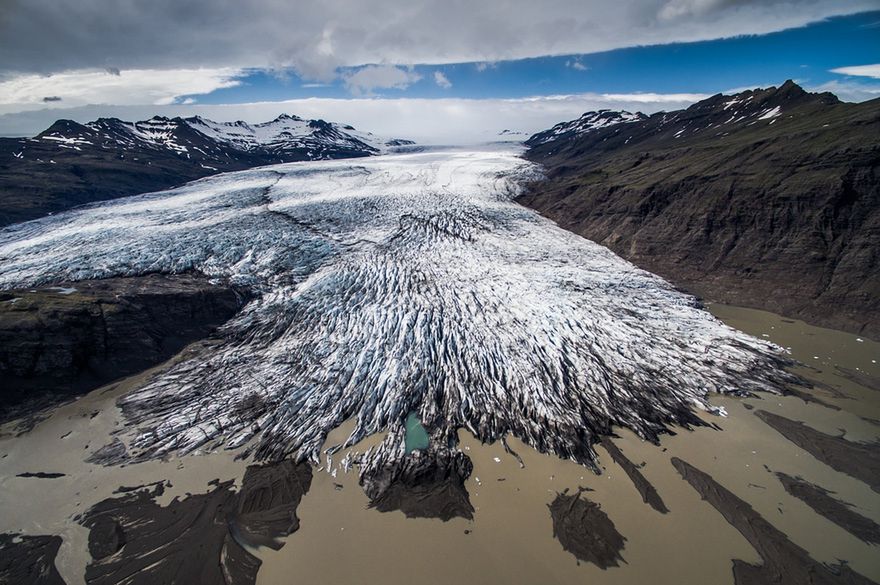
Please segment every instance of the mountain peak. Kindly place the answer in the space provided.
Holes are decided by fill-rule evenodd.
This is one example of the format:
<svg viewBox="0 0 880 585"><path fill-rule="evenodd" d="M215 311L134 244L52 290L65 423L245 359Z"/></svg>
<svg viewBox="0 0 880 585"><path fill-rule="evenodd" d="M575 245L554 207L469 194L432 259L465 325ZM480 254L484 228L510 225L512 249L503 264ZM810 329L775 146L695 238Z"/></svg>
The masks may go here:
<svg viewBox="0 0 880 585"><path fill-rule="evenodd" d="M86 131L87 127L75 121L68 119L58 119L48 128L39 135L42 135L55 132Z"/></svg>
<svg viewBox="0 0 880 585"><path fill-rule="evenodd" d="M771 112L773 117L794 107L813 104L822 106L831 105L839 103L838 98L830 93L812 93L805 90L790 78L778 87L772 86L765 88L750 89L728 94L719 93L701 101L695 103L689 107L685 111L695 115L724 116L734 113L743 118L753 115L764 116Z"/></svg>
<svg viewBox="0 0 880 585"><path fill-rule="evenodd" d="M772 98L782 102L794 102L803 103L812 102L824 105L830 105L840 103L840 100L833 94L829 92L816 93L808 92L792 80L788 79L778 88L776 88ZM770 88L768 91L774 89Z"/></svg>
<svg viewBox="0 0 880 585"><path fill-rule="evenodd" d="M798 100L809 95L804 89L792 80L790 79L785 81L782 85L777 88L771 87L766 90L769 94L769 99L781 102L787 102L793 100Z"/></svg>

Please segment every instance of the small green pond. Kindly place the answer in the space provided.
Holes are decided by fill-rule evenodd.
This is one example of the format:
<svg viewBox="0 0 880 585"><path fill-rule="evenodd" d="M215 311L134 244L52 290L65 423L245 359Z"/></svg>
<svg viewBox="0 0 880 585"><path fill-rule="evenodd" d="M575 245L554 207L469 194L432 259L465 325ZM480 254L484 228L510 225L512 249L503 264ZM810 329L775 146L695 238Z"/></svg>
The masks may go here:
<svg viewBox="0 0 880 585"><path fill-rule="evenodd" d="M429 438L426 431L415 412L410 412L406 421L405 447L408 454L414 451L427 448L429 444Z"/></svg>

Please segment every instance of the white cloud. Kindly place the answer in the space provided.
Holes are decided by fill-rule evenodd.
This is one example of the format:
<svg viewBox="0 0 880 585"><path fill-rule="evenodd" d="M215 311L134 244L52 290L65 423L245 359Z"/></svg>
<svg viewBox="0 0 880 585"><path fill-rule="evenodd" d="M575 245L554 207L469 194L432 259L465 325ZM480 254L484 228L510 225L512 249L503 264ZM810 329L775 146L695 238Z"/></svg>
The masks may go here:
<svg viewBox="0 0 880 585"><path fill-rule="evenodd" d="M578 59L570 59L566 61L566 66L574 69L580 71L585 71L590 68L585 65Z"/></svg>
<svg viewBox="0 0 880 585"><path fill-rule="evenodd" d="M422 99L403 98L397 99L364 98L352 99L331 99L315 98L245 104L211 105L206 104L154 106L88 106L63 110L63 117L86 122L102 116L113 116L128 120L149 118L154 115L185 116L199 115L220 121L234 121L240 119L250 122L260 122L272 119L282 113L352 124L359 129L373 132L379 135L414 139L420 142L438 144L463 144L499 140L498 133L505 129L530 134L550 127L558 122L575 118L587 111L602 109L621 109L651 113L658 111L680 109L708 96L697 94L593 94L589 93L514 99L462 99L456 98ZM43 130L59 117L59 110L42 109L0 115L0 135L33 135Z"/></svg>
<svg viewBox="0 0 880 585"><path fill-rule="evenodd" d="M444 89L448 89L452 87L452 84L443 72L436 70L433 74L435 82L438 86Z"/></svg>
<svg viewBox="0 0 880 585"><path fill-rule="evenodd" d="M830 70L831 72L851 76L862 76L880 79L880 64L869 64L871 65L852 66L835 68Z"/></svg>
<svg viewBox="0 0 880 585"><path fill-rule="evenodd" d="M636 104L673 104L692 103L710 97L706 94L685 93L671 94L650 93L640 92L639 93L623 94L602 94L603 99L613 102L624 102Z"/></svg>
<svg viewBox="0 0 880 585"><path fill-rule="evenodd" d="M343 76L345 85L353 95L372 95L374 89L405 89L421 79L421 75L412 70L401 67L389 65L370 65Z"/></svg>
<svg viewBox="0 0 880 585"><path fill-rule="evenodd" d="M329 81L337 75L337 69L379 63L394 65L487 62L542 56L589 53L631 46L713 39L748 34L761 34L799 26L832 16L877 9L877 0L616 0L612 6L605 0L485 0L479 3L408 0L404 9L398 0L305 2L295 10L281 0L187 0L129 0L122 2L87 0L60 3L56 0L5 1L0 25L0 75L53 72L91 68L146 69L181 68L293 68L310 81Z"/></svg>
<svg viewBox="0 0 880 585"><path fill-rule="evenodd" d="M483 72L489 69L497 69L497 62L487 62L483 61L485 62L480 62L476 63L475 67L478 72Z"/></svg>
<svg viewBox="0 0 880 585"><path fill-rule="evenodd" d="M20 75L0 82L0 104L42 104L47 96L60 97L54 103L62 107L92 104L112 104L123 105L146 104L162 105L175 103L181 95L206 94L219 89L239 85L236 77L241 75L242 71L230 68L215 69L190 69L106 71L100 70L72 71L50 75Z"/></svg>
<svg viewBox="0 0 880 585"><path fill-rule="evenodd" d="M660 9L658 15L661 21L666 21L679 19L685 17L689 17L700 16L723 7L727 3L723 0L668 0Z"/></svg>
<svg viewBox="0 0 880 585"><path fill-rule="evenodd" d="M829 92L834 93L840 100L848 102L862 102L880 97L880 84L863 83L856 81L843 81L833 80L820 85L809 87L807 90L817 92Z"/></svg>

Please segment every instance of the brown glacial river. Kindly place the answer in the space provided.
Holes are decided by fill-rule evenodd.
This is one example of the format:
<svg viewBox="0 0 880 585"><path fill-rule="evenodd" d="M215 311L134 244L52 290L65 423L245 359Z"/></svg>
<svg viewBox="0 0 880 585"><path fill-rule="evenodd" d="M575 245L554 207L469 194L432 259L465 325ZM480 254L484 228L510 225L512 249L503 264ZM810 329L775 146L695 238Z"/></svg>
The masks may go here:
<svg viewBox="0 0 880 585"><path fill-rule="evenodd" d="M880 556L876 545L867 544L813 511L804 502L788 494L772 471L801 477L828 490L860 514L880 524L880 496L864 483L828 467L755 416L757 409L772 412L851 441L873 441L880 435L880 390L858 384L853 378L880 380L880 344L857 336L818 328L760 311L713 304L709 309L728 324L791 349L792 356L803 364L798 373L823 385L807 392L839 410L791 396L743 399L714 397L713 402L726 408L728 417L703 416L723 429L702 428L664 437L660 446L647 444L625 430L613 441L654 486L670 511L663 515L645 504L626 473L598 446L605 472L600 476L573 463L538 453L513 438L509 446L523 458L524 468L498 443L486 446L461 430L461 446L473 461L474 471L466 485L475 509L474 520L407 519L401 512L382 513L369 508L355 471L317 472L297 511L301 525L280 550L260 549L259 584L445 584L453 583L556 584L733 584L732 558L760 564L761 558L749 542L686 482L669 461L677 456L712 476L819 562L847 561L852 570L880 582ZM61 407L30 431L16 437L14 425L5 426L0 437L0 532L61 535L65 539L55 563L68 584L81 583L89 556L86 547L88 532L72 519L122 485L134 486L167 479L173 485L158 500L164 504L177 496L208 491L210 479L241 479L247 463L226 452L117 467L102 467L82 462L86 454L105 444L120 423L114 399L146 378L145 373ZM579 562L555 540L548 506L563 489L576 492L580 485L592 489L584 495L599 505L626 539L621 566L602 569L591 563ZM328 446L343 441L353 427L351 420L329 436ZM24 472L50 472L67 474L54 479L16 477ZM362 451L382 438L375 435L353 449Z"/></svg>

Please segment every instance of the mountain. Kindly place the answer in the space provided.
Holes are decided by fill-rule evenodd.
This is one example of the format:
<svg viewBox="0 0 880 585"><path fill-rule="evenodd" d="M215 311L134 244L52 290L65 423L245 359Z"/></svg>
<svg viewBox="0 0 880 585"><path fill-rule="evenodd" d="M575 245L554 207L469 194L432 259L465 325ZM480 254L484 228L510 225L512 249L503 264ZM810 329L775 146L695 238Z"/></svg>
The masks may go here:
<svg viewBox="0 0 880 585"><path fill-rule="evenodd" d="M604 245L633 262L707 299L770 310L828 326L880 338L880 113L880 99L858 104L843 103L830 93L808 93L790 80L781 86L710 97L686 109L650 115L598 111L530 137L526 157L544 165L547 179L532 184L520 202L557 221L561 226Z"/></svg>
<svg viewBox="0 0 880 585"><path fill-rule="evenodd" d="M285 162L370 156L413 143L406 140L384 140L349 126L318 120L305 120L295 116L283 115L261 125L243 122L221 123L199 117L181 118L155 117L139 123L105 117L86 124L61 119L36 137L23 139L0 138L0 226L30 219L85 203L162 189L215 173Z"/></svg>
<svg viewBox="0 0 880 585"><path fill-rule="evenodd" d="M588 112L575 120L560 123L547 130L534 135L526 141L528 145L535 146L551 142L575 139L596 130L618 124L644 121L648 117L641 113L633 113L622 111L601 110L594 112Z"/></svg>

